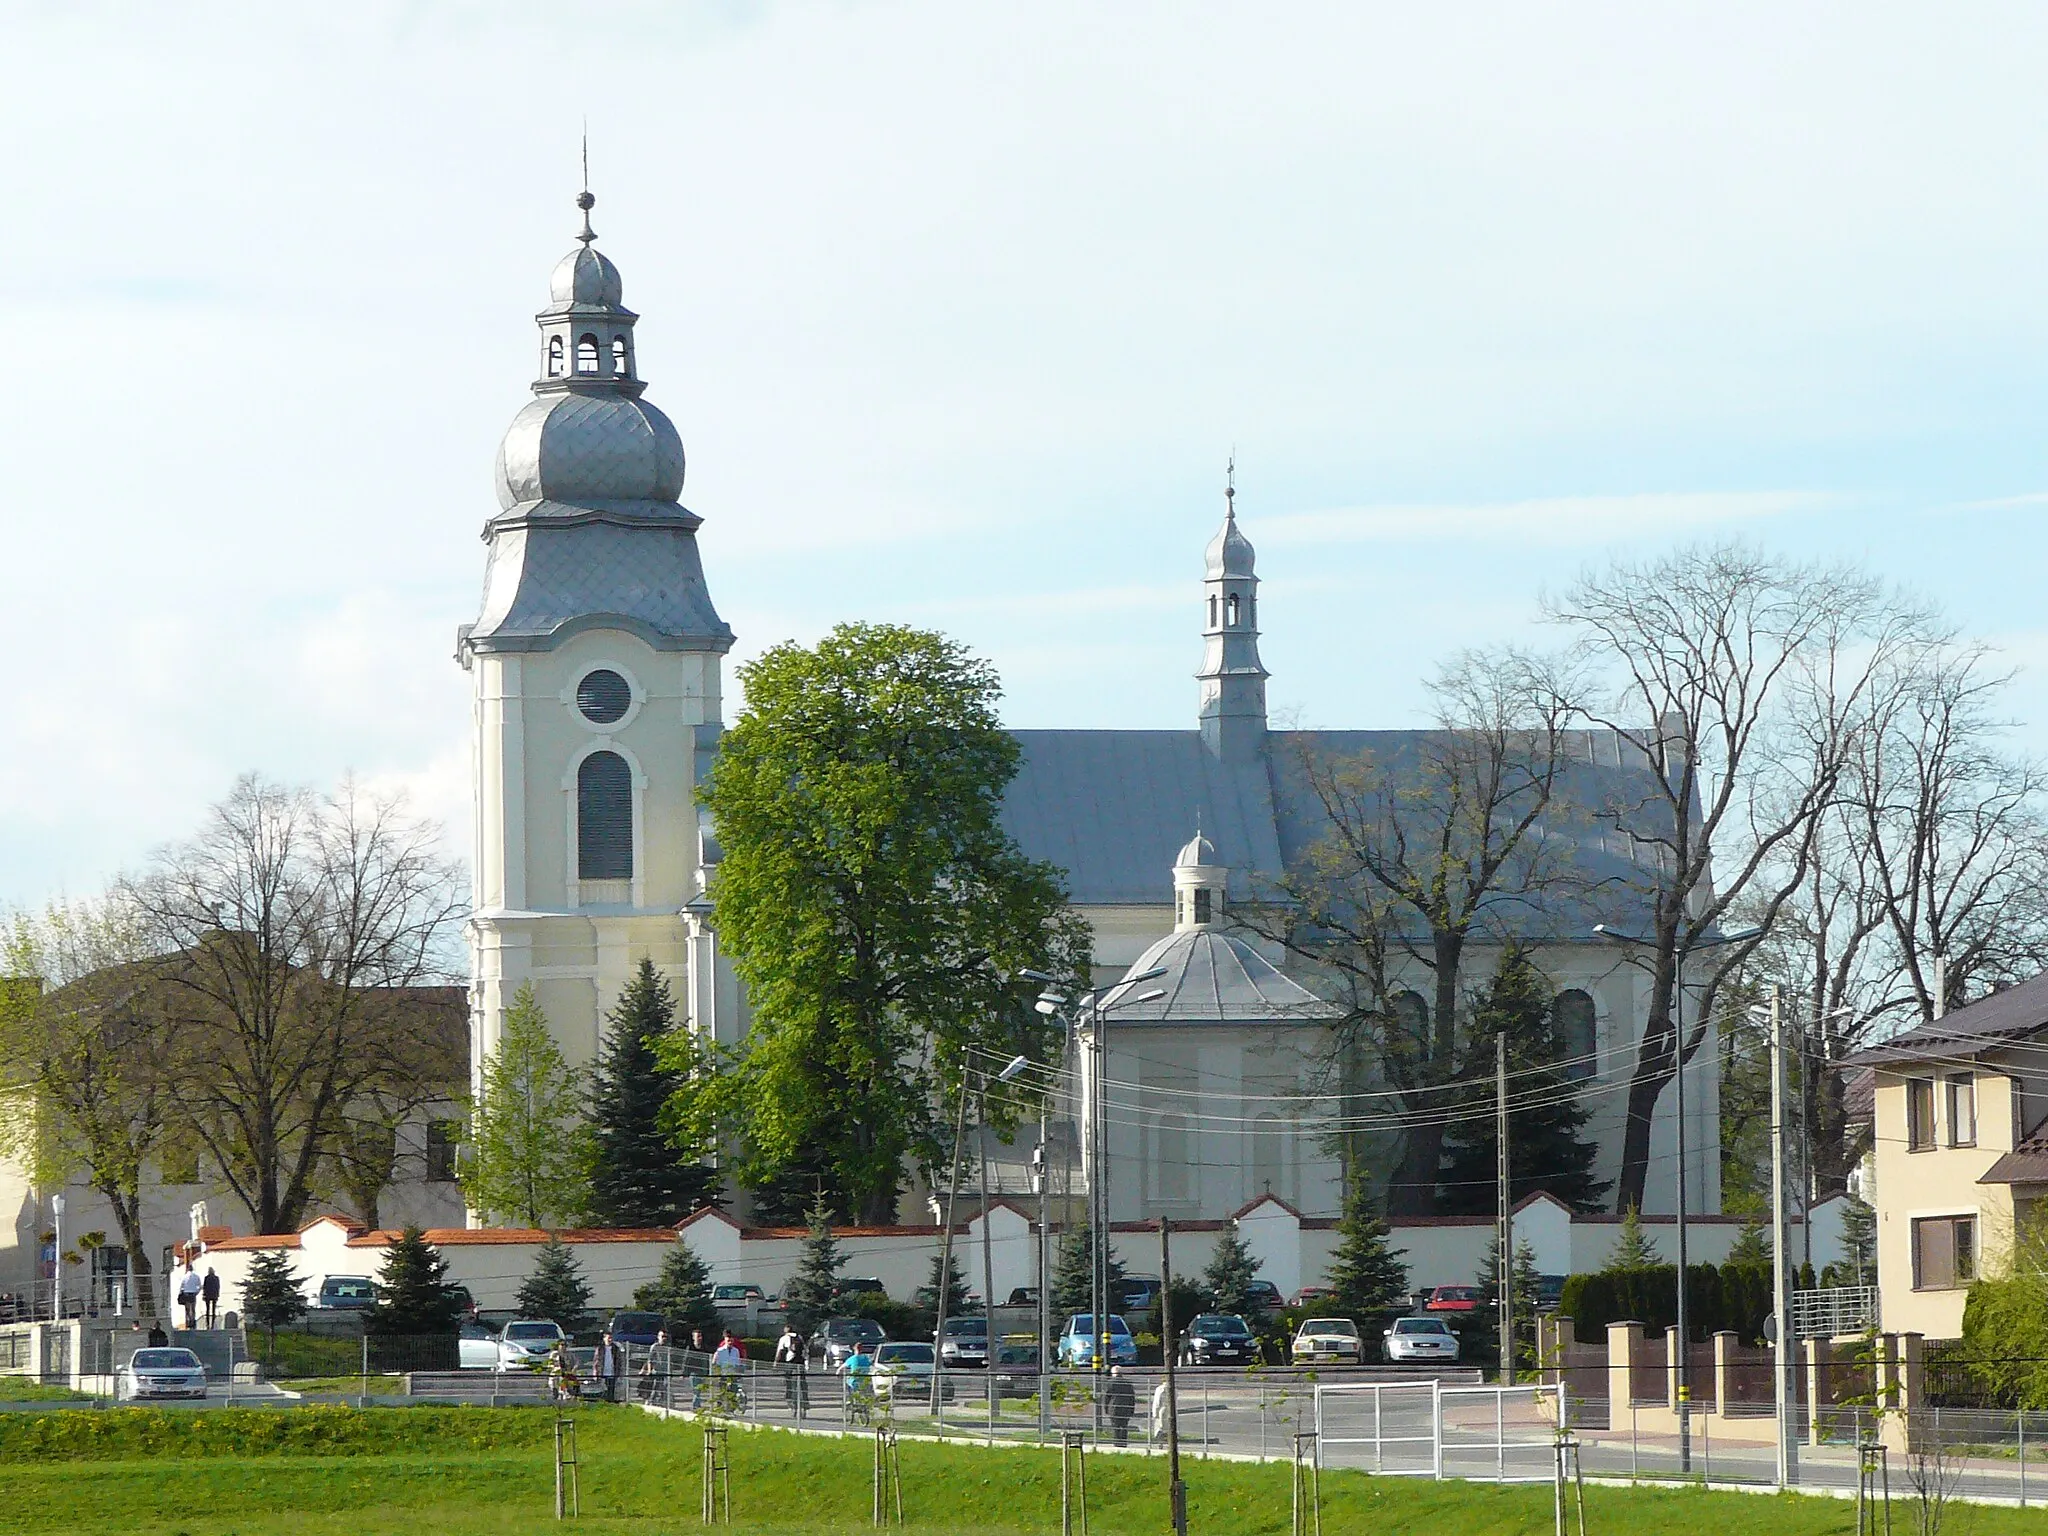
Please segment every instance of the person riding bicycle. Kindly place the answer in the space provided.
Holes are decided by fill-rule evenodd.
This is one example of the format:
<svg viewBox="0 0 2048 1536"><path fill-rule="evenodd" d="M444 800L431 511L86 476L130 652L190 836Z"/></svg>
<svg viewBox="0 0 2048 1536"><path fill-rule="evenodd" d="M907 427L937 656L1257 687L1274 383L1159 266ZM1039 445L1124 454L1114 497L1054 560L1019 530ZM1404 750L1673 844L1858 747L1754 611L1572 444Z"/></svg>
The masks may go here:
<svg viewBox="0 0 2048 1536"><path fill-rule="evenodd" d="M875 1362L864 1340L856 1342L841 1368L848 1414L865 1420L874 1403L873 1370Z"/></svg>
<svg viewBox="0 0 2048 1536"><path fill-rule="evenodd" d="M736 1337L729 1328L724 1334L720 1345L711 1355L709 1364L711 1401L720 1409L730 1412L740 1411L742 1379L745 1367L745 1356Z"/></svg>

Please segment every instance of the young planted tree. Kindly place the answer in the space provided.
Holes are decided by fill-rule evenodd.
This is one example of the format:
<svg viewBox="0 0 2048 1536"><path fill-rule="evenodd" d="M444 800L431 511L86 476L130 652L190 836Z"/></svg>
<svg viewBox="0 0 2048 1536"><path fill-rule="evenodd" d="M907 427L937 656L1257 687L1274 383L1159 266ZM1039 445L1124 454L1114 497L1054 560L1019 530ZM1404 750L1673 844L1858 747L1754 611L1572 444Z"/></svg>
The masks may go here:
<svg viewBox="0 0 2048 1536"><path fill-rule="evenodd" d="M675 1027L675 1005L666 981L645 956L610 1014L592 1079L590 1114L593 1154L588 1212L596 1224L613 1227L668 1227L707 1201L715 1190L716 1171L699 1159L680 1154L663 1125L664 1106L682 1084L681 1076L661 1061L658 1048Z"/></svg>
<svg viewBox="0 0 2048 1536"><path fill-rule="evenodd" d="M242 1286L244 1319L246 1323L265 1330L269 1339L271 1359L275 1359L277 1330L305 1315L307 1306L298 1277L285 1250L259 1250L252 1258Z"/></svg>
<svg viewBox="0 0 2048 1536"><path fill-rule="evenodd" d="M366 1332L387 1337L453 1336L464 1311L459 1289L447 1280L448 1262L427 1242L420 1227L409 1225L389 1248L376 1287L376 1300L364 1317Z"/></svg>
<svg viewBox="0 0 2048 1536"><path fill-rule="evenodd" d="M1095 1233L1090 1225L1083 1223L1062 1232L1056 1249L1052 1289L1052 1311L1066 1315L1092 1312L1096 1255ZM1108 1265L1112 1307L1127 1274L1126 1267L1111 1252Z"/></svg>
<svg viewBox="0 0 2048 1536"><path fill-rule="evenodd" d="M560 1052L529 982L521 986L504 1017L501 1038L483 1063L482 1088L471 1109L470 1151L458 1173L466 1200L488 1221L542 1228L567 1224L587 1209L590 1201L591 1137L584 1119L581 1075L569 1067Z"/></svg>
<svg viewBox="0 0 2048 1536"><path fill-rule="evenodd" d="M701 798L717 824L724 854L711 891L720 935L755 1010L746 1043L716 1058L676 1095L675 1123L694 1142L730 1147L734 1171L747 1187L775 1187L796 1164L817 1168L833 1210L861 1222L891 1221L908 1166L936 1167L949 1141L941 1119L969 1050L1048 1055L1053 1025L1032 1008L1038 988L1021 970L1085 975L1086 936L1053 865L1024 857L999 823L1002 793L1017 769L1019 745L998 721L996 674L945 637L891 625L840 625L813 649L785 643L739 669L747 708L725 736Z"/></svg>
<svg viewBox="0 0 2048 1536"><path fill-rule="evenodd" d="M795 1274L783 1287L782 1300L791 1324L801 1336L808 1337L832 1311L840 1282L840 1272L845 1262L831 1230L831 1212L822 1195L817 1197L809 1213L808 1228Z"/></svg>
<svg viewBox="0 0 2048 1536"><path fill-rule="evenodd" d="M1330 1306L1337 1314L1352 1317L1368 1334L1377 1320L1406 1310L1409 1303L1409 1275L1400 1250L1391 1247L1389 1232L1366 1181L1361 1177L1350 1178L1338 1229L1340 1239L1329 1268Z"/></svg>
<svg viewBox="0 0 2048 1536"><path fill-rule="evenodd" d="M515 1302L521 1317L552 1320L571 1336L585 1330L591 1322L590 1303L593 1293L574 1254L552 1234L536 1256L534 1267L517 1291Z"/></svg>
<svg viewBox="0 0 2048 1536"><path fill-rule="evenodd" d="M722 1321L712 1300L710 1269L685 1240L679 1239L664 1259L656 1280L635 1290L633 1299L635 1308L658 1312L666 1319L671 1330L671 1342L679 1347L687 1343L690 1330L701 1329L709 1336L719 1329Z"/></svg>
<svg viewBox="0 0 2048 1536"><path fill-rule="evenodd" d="M1214 1311L1241 1316L1255 1323L1260 1315L1258 1301L1252 1290L1252 1282L1257 1279L1262 1263L1250 1249L1233 1223L1226 1227L1219 1237L1209 1263L1202 1272L1201 1284Z"/></svg>
<svg viewBox="0 0 2048 1536"><path fill-rule="evenodd" d="M1608 1185L1593 1175L1598 1146L1584 1134L1590 1114L1575 1096L1569 1049L1554 1009L1552 988L1525 949L1509 945L1475 1012L1462 1077L1475 1085L1458 1103L1446 1133L1440 1211L1457 1215L1489 1214L1498 1209L1498 1127L1490 1081L1495 1069L1495 1038L1506 1036L1509 1079L1509 1199L1514 1203L1535 1192L1546 1192L1580 1212L1596 1209Z"/></svg>

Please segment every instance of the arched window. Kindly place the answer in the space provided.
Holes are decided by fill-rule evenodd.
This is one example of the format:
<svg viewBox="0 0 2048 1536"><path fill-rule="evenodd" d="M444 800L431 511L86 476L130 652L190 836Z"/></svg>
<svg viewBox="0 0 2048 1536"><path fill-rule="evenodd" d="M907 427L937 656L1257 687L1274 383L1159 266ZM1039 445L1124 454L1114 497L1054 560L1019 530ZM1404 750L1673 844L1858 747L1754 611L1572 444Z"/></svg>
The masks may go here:
<svg viewBox="0 0 2048 1536"><path fill-rule="evenodd" d="M1597 1033L1594 1001L1588 993L1579 989L1568 989L1558 994L1553 1003L1553 1015L1560 1034L1565 1077L1570 1080L1580 1080L1592 1076L1596 1070Z"/></svg>
<svg viewBox="0 0 2048 1536"><path fill-rule="evenodd" d="M612 340L612 350L613 372L615 376L626 377L630 374L627 339L622 335L615 335Z"/></svg>
<svg viewBox="0 0 2048 1536"><path fill-rule="evenodd" d="M1187 1120L1183 1115L1167 1114L1158 1119L1155 1138L1156 1197L1165 1203L1190 1200L1190 1152Z"/></svg>
<svg viewBox="0 0 2048 1536"><path fill-rule="evenodd" d="M1212 628L1217 627L1218 609L1218 602L1216 596L1212 594L1208 598L1208 625Z"/></svg>
<svg viewBox="0 0 2048 1536"><path fill-rule="evenodd" d="M584 759L578 769L577 808L578 840L578 878L585 880L631 879L633 872L632 774L624 758L613 752L595 752Z"/></svg>
<svg viewBox="0 0 2048 1536"><path fill-rule="evenodd" d="M1231 592L1226 599L1226 626L1236 626L1239 621L1239 595Z"/></svg>
<svg viewBox="0 0 2048 1536"><path fill-rule="evenodd" d="M1424 997L1412 990L1405 990L1391 999L1391 1010L1394 1021L1402 1037L1410 1041L1421 1041L1426 1037L1429 1026L1429 1009Z"/></svg>
<svg viewBox="0 0 2048 1536"><path fill-rule="evenodd" d="M561 376L563 370L564 352L563 339L559 336L549 337L547 347L546 376L552 378Z"/></svg>
<svg viewBox="0 0 2048 1536"><path fill-rule="evenodd" d="M578 339L576 347L576 370L578 374L596 374L599 366L599 345L595 335L587 333Z"/></svg>
<svg viewBox="0 0 2048 1536"><path fill-rule="evenodd" d="M1254 1201L1267 1193L1283 1199L1289 1198L1286 1177L1288 1161L1284 1127L1280 1117L1272 1113L1261 1113L1254 1122L1252 1176L1247 1198Z"/></svg>

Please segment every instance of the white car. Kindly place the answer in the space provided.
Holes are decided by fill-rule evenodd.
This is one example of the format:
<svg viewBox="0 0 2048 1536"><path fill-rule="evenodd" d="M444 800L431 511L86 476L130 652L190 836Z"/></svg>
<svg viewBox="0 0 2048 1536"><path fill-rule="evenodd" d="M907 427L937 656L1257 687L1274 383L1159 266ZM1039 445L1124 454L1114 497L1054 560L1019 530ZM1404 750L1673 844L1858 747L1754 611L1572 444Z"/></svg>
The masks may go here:
<svg viewBox="0 0 2048 1536"><path fill-rule="evenodd" d="M1409 1316L1398 1318L1383 1334L1386 1358L1391 1363L1456 1363L1459 1353L1459 1340L1441 1316Z"/></svg>
<svg viewBox="0 0 2048 1536"><path fill-rule="evenodd" d="M463 1369L477 1369L496 1370L501 1366L501 1346L498 1335L487 1324L473 1318L462 1321L458 1331L458 1364Z"/></svg>
<svg viewBox="0 0 2048 1536"><path fill-rule="evenodd" d="M191 1350L179 1347L146 1347L137 1351L122 1369L118 1394L133 1402L172 1398L203 1399L207 1396L207 1375L203 1365Z"/></svg>
<svg viewBox="0 0 2048 1536"><path fill-rule="evenodd" d="M544 1370L557 1345L567 1340L560 1326L550 1320L515 1320L505 1324L498 1340L498 1368L504 1370Z"/></svg>
<svg viewBox="0 0 2048 1536"><path fill-rule="evenodd" d="M1363 1360L1363 1343L1356 1323L1347 1318L1316 1318L1305 1320L1300 1326L1290 1348L1296 1364L1314 1364L1320 1362L1362 1364Z"/></svg>
<svg viewBox="0 0 2048 1536"><path fill-rule="evenodd" d="M935 1366L935 1352L931 1344L919 1342L883 1342L876 1348L870 1378L876 1397L891 1402L899 1387L908 1401L929 1401ZM951 1396L950 1383L945 1394Z"/></svg>

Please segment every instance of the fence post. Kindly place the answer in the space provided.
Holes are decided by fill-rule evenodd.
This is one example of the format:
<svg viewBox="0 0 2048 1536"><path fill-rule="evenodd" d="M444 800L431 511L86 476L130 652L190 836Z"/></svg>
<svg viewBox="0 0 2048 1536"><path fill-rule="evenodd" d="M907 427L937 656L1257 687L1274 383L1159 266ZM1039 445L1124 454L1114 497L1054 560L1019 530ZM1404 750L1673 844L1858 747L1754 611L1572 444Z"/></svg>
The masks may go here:
<svg viewBox="0 0 2048 1536"><path fill-rule="evenodd" d="M2025 1426L2025 1411L2022 1407L2016 1414L2017 1437L2018 1441L2019 1508L2026 1509L2028 1502Z"/></svg>
<svg viewBox="0 0 2048 1536"><path fill-rule="evenodd" d="M368 1379L369 1373L368 1350L368 1335L366 1330L362 1336L361 1349L361 1387L359 1406L366 1409L369 1405Z"/></svg>
<svg viewBox="0 0 2048 1536"><path fill-rule="evenodd" d="M1607 1357L1608 1391L1611 1414L1618 1411L1618 1406L1632 1406L1634 1402L1633 1373L1634 1364L1641 1352L1645 1334L1644 1324L1632 1321L1609 1322L1607 1329Z"/></svg>

